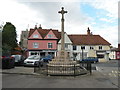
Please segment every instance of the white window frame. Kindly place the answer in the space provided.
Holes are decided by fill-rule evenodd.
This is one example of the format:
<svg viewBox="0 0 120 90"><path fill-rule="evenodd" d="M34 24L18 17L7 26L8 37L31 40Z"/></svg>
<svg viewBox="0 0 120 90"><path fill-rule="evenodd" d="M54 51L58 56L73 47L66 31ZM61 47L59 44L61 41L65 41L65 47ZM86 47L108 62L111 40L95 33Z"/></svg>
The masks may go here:
<svg viewBox="0 0 120 90"><path fill-rule="evenodd" d="M86 46L81 46L81 51L82 49L85 50L86 48Z"/></svg>
<svg viewBox="0 0 120 90"><path fill-rule="evenodd" d="M34 38L39 38L38 34L34 34L33 37Z"/></svg>
<svg viewBox="0 0 120 90"><path fill-rule="evenodd" d="M102 50L104 48L101 46L99 46L99 50Z"/></svg>
<svg viewBox="0 0 120 90"><path fill-rule="evenodd" d="M73 50L77 50L77 45L73 45Z"/></svg>
<svg viewBox="0 0 120 90"><path fill-rule="evenodd" d="M68 48L69 44L67 43L65 43L65 48Z"/></svg>
<svg viewBox="0 0 120 90"><path fill-rule="evenodd" d="M90 46L90 50L93 50L95 48L92 46Z"/></svg>
<svg viewBox="0 0 120 90"><path fill-rule="evenodd" d="M54 48L53 47L53 43L48 43L48 48ZM51 47L49 47L49 46L50 46Z"/></svg>
<svg viewBox="0 0 120 90"><path fill-rule="evenodd" d="M34 42L33 44L33 48L38 48L39 47L39 43Z"/></svg>

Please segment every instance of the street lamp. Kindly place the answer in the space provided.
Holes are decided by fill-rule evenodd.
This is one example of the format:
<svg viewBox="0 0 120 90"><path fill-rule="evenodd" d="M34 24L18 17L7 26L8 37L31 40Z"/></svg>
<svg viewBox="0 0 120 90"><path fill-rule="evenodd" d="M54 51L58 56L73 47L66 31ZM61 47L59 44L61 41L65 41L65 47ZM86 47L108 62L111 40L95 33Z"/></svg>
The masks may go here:
<svg viewBox="0 0 120 90"><path fill-rule="evenodd" d="M81 46L82 54L82 59L83 61L83 57L84 53L83 51L85 48L85 46Z"/></svg>

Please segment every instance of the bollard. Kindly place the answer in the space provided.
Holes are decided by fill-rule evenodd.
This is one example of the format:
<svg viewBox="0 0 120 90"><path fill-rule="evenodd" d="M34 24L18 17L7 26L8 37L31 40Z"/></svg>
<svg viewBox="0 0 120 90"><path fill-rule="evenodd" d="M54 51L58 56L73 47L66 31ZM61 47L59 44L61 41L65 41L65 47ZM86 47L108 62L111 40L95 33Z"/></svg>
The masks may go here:
<svg viewBox="0 0 120 90"><path fill-rule="evenodd" d="M91 62L89 61L86 62L87 66L86 69L89 70L91 76L92 73Z"/></svg>
<svg viewBox="0 0 120 90"><path fill-rule="evenodd" d="M92 73L92 71L91 68L92 70L91 65L91 61L89 64L90 72L90 76Z"/></svg>
<svg viewBox="0 0 120 90"><path fill-rule="evenodd" d="M75 76L75 63L74 65L74 78Z"/></svg>
<svg viewBox="0 0 120 90"><path fill-rule="evenodd" d="M47 70L47 77L48 75L48 65L46 65L46 70L47 68L46 72Z"/></svg>
<svg viewBox="0 0 120 90"><path fill-rule="evenodd" d="M88 62L88 69L90 73L91 76L92 73L91 66L91 62Z"/></svg>

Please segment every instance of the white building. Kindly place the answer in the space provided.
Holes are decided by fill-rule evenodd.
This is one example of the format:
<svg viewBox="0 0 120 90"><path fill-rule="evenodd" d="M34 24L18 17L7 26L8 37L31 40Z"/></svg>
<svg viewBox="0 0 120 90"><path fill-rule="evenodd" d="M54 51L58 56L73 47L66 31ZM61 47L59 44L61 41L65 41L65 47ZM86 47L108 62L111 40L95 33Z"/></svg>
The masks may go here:
<svg viewBox="0 0 120 90"><path fill-rule="evenodd" d="M111 48L111 53L110 51L109 58L112 59L116 59L116 54L117 48Z"/></svg>
<svg viewBox="0 0 120 90"><path fill-rule="evenodd" d="M68 54L72 59L73 57L73 53L72 55L73 49L72 51L73 46L72 48L72 42L68 36L66 32L64 35L65 41L65 49L68 53ZM58 51L62 50L61 49L61 38L58 43Z"/></svg>
<svg viewBox="0 0 120 90"><path fill-rule="evenodd" d="M68 35L65 33L65 48L70 54L70 56L77 60L79 60L83 58L90 57L98 57L100 62L109 60L109 56L110 46L111 44L99 35L95 35L91 34L90 30L88 27L87 34L83 35L79 34L80 35L76 34ZM61 41L59 41L58 46L58 50L60 50L60 45Z"/></svg>

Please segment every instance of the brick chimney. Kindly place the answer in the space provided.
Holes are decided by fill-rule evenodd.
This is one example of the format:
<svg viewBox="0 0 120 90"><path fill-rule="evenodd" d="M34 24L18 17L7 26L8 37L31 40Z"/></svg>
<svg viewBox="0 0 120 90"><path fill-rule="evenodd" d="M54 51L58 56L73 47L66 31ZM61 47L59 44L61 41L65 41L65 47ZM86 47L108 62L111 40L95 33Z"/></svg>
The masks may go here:
<svg viewBox="0 0 120 90"><path fill-rule="evenodd" d="M120 42L118 45L118 49L120 50Z"/></svg>
<svg viewBox="0 0 120 90"><path fill-rule="evenodd" d="M39 29L42 29L41 24L39 25Z"/></svg>
<svg viewBox="0 0 120 90"><path fill-rule="evenodd" d="M87 35L91 35L89 27L88 26Z"/></svg>
<svg viewBox="0 0 120 90"><path fill-rule="evenodd" d="M36 24L34 29L37 29L37 25Z"/></svg>

